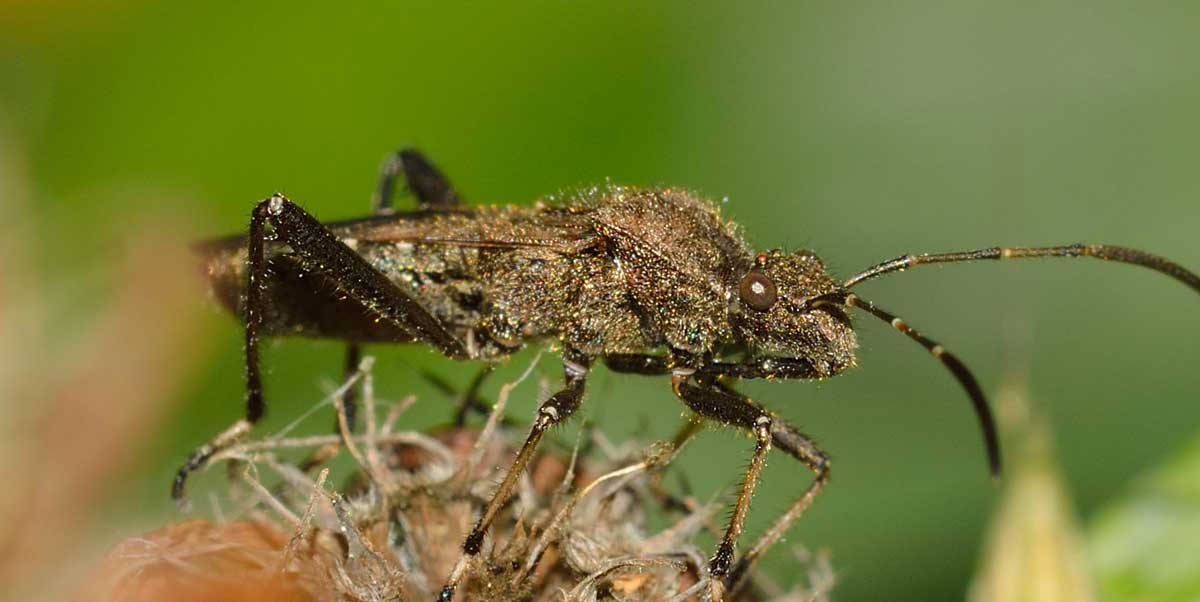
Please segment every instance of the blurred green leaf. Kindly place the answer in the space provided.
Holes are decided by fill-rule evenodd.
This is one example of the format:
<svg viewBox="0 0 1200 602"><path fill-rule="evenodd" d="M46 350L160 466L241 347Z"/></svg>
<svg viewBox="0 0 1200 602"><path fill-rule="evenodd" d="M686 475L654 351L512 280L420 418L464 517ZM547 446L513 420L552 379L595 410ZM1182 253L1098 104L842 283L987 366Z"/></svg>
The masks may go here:
<svg viewBox="0 0 1200 602"><path fill-rule="evenodd" d="M1103 600L1148 602L1200 600L1200 436L1161 466L1138 479L1126 496L1108 506L1097 516L1091 529L1091 552Z"/></svg>

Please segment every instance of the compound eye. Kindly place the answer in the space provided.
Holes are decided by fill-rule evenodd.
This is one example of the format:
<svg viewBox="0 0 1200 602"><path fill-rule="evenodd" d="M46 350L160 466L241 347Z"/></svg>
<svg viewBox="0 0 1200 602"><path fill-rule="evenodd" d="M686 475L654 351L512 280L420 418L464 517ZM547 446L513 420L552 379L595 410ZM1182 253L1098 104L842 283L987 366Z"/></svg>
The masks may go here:
<svg viewBox="0 0 1200 602"><path fill-rule="evenodd" d="M739 285L739 295L742 301L753 310L764 312L772 308L777 299L777 289L774 283L763 273L756 271L749 271L742 279Z"/></svg>

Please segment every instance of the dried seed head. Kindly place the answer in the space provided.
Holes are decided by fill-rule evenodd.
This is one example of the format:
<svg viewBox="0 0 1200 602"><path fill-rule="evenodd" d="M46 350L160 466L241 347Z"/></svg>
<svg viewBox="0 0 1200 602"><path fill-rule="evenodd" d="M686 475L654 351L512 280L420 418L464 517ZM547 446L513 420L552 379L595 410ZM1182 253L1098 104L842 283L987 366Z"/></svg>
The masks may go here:
<svg viewBox="0 0 1200 602"><path fill-rule="evenodd" d="M486 436L476 429L454 428L425 433L377 428L373 398L366 397L367 432L353 441L362 463L345 488L346 497L325 488L324 473L316 480L275 457L283 449L303 446L315 450L337 441L336 436L246 442L227 451L222 458L255 464L231 484L233 499L244 500L243 513L252 520L221 524L199 521L179 523L117 545L104 569L107 599L134 600L215 598L257 600L432 600L461 557L461 540L474 523L525 431L501 428ZM685 499L686 510L665 530L651 533L647 520L660 503L652 492L650 467L660 468L669 460L668 444L611 446L603 437L586 455L544 453L536 457L513 502L501 513L456 593L455 600L474 602L622 600L626 602L701 601L707 577L706 553L692 541L701 530L714 529L712 509ZM768 599L756 587L747 587L734 598L743 602ZM781 600L820 600L815 593L795 588ZM254 475L275 472L283 482L268 490ZM499 407L511 387L503 387Z"/></svg>

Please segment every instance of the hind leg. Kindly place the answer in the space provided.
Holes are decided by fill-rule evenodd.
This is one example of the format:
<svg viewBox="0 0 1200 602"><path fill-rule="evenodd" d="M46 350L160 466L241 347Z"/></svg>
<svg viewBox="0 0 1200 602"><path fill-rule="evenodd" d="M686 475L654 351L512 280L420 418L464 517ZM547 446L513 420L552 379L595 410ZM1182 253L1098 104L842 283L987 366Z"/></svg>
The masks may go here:
<svg viewBox="0 0 1200 602"><path fill-rule="evenodd" d="M392 154L384 164L379 174L376 192L372 200L372 212L375 217L392 213L397 178L402 176L408 191L417 199L419 209L440 210L457 207L460 200L446 177L421 152L411 148L404 148ZM357 408L358 386L349 388L340 401L350 433L354 431ZM346 346L343 365L343 382L348 381L358 368L361 355L361 346L355 342ZM336 455L340 446L335 444L314 451L301 465L302 470L307 471ZM335 418L333 429L335 434L341 434L340 418ZM473 394L468 400L475 401Z"/></svg>
<svg viewBox="0 0 1200 602"><path fill-rule="evenodd" d="M182 504L187 476L202 466L214 455L234 442L262 418L266 408L263 392L259 353L260 332L263 327L263 315L268 302L264 295L263 284L268 277L265 250L268 226L272 227L274 237L290 247L307 273L324 275L334 281L344 298L357 304L374 319L429 345L451 358L469 358L468 349L444 325L404 291L368 263L309 214L281 195L275 195L256 206L251 218L248 247L248 277L245 308L246 390L246 417L193 453L177 473L172 488L172 497Z"/></svg>
<svg viewBox="0 0 1200 602"><path fill-rule="evenodd" d="M420 152L412 148L404 148L391 155L382 168L376 193L373 202L374 213L387 215L394 211L392 205L397 177L403 176L408 190L418 200L418 208L422 210L442 211L456 208L461 204L461 200L449 181L439 169Z"/></svg>

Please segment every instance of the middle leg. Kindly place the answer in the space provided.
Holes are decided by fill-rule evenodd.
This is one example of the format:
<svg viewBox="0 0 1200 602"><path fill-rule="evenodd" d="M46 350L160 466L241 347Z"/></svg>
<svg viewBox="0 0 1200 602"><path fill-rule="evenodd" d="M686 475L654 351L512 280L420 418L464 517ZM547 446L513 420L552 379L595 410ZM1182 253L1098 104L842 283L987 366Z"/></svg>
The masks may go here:
<svg viewBox="0 0 1200 602"><path fill-rule="evenodd" d="M481 552L486 533L513 492L519 478L526 468L545 432L555 425L567 420L578 408L583 396L590 360L582 355L567 350L564 354L564 374L565 386L539 406L530 432L512 464L475 525L467 536L462 547L463 553L453 569L438 597L438 602L448 602L453 599L454 593L466 572L468 562Z"/></svg>

